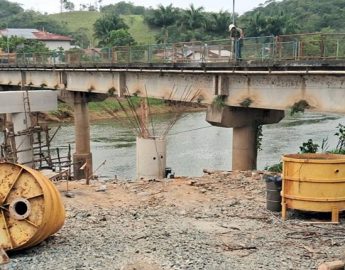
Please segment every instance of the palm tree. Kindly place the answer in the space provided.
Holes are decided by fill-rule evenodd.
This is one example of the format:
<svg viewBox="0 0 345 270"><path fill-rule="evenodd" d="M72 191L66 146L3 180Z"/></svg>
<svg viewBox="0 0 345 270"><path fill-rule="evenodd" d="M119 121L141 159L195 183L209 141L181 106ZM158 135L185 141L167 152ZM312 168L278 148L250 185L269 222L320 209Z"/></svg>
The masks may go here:
<svg viewBox="0 0 345 270"><path fill-rule="evenodd" d="M194 30L200 28L205 27L205 19L204 12L203 14L204 9L203 7L195 8L193 4L191 4L189 8L190 9L185 10L182 20L182 24L189 30Z"/></svg>
<svg viewBox="0 0 345 270"><path fill-rule="evenodd" d="M155 23L157 26L166 27L171 25L175 23L176 19L175 9L171 3L170 5L165 7L161 4L159 4L157 11L156 9L154 13L155 19Z"/></svg>
<svg viewBox="0 0 345 270"><path fill-rule="evenodd" d="M98 39L99 39L101 44L108 43L109 33L113 30L125 29L126 30L129 28L125 23L122 18L114 14L109 13L98 19L94 24L94 36Z"/></svg>
<svg viewBox="0 0 345 270"><path fill-rule="evenodd" d="M210 28L213 32L217 34L224 35L224 33L227 33L228 27L231 22L232 22L232 19L231 15L227 12L221 11L218 13L212 13L211 16L211 23Z"/></svg>

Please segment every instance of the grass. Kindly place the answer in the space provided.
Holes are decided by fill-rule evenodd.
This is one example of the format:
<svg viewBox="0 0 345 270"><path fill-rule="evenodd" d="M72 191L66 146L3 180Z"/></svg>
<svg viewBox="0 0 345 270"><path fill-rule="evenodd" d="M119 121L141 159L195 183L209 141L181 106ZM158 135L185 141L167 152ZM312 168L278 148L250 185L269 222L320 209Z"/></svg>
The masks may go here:
<svg viewBox="0 0 345 270"><path fill-rule="evenodd" d="M62 22L66 25L69 31L74 32L78 31L78 29L82 28L86 28L87 30L88 36L90 40L94 41L93 34L93 25L97 19L101 17L101 13L94 11L72 11L74 12L69 12L53 14L52 14L48 16L57 21Z"/></svg>
<svg viewBox="0 0 345 270"><path fill-rule="evenodd" d="M74 32L78 31L81 28L86 28L89 38L92 42L95 47L96 41L93 35L93 25L97 19L103 15L99 12L95 11L74 11L72 12L68 12L53 14L49 15L49 17L57 21L63 22L67 27L69 31ZM155 42L155 35L157 31L150 28L144 21L143 16L139 15L124 15L123 18L125 22L129 27L129 31L136 41L139 43L147 44Z"/></svg>
<svg viewBox="0 0 345 270"><path fill-rule="evenodd" d="M156 30L151 29L144 21L144 17L140 15L125 15L127 16L123 16L123 18L125 22L130 28L129 27L129 32L135 39L138 43L149 44L154 44L155 42L155 34L159 32Z"/></svg>
<svg viewBox="0 0 345 270"><path fill-rule="evenodd" d="M116 112L121 110L121 107L118 101L114 98L109 98L101 102L89 102L89 110L97 112L102 111L114 111ZM164 105L164 100L152 99L150 97L149 102L150 106L152 106L159 107ZM139 107L141 98L137 97L131 97L131 102L137 107ZM128 108L128 104L127 100L122 100L121 103L123 107Z"/></svg>

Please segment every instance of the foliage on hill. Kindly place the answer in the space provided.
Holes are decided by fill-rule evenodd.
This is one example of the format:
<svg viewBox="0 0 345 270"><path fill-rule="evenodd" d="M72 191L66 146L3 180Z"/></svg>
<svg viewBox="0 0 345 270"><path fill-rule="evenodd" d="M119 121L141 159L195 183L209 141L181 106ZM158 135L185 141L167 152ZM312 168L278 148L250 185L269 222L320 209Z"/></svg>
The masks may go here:
<svg viewBox="0 0 345 270"><path fill-rule="evenodd" d="M176 8L171 5L164 7L163 5L159 5L157 9L150 9L145 15L145 21L152 27L160 28L162 30L156 36L156 41L159 43L163 43L167 42L169 43L183 41L202 40L219 39L226 38L228 35L227 29L232 19L230 13L221 11L217 13L209 12L205 12L203 7L195 7L192 3L187 10Z"/></svg>
<svg viewBox="0 0 345 270"><path fill-rule="evenodd" d="M78 45L85 48L90 44L93 43L94 38L93 37L93 24L103 15L97 11L73 11L71 12L58 13L49 15L49 19L50 18L65 25L70 33L72 33L73 38L81 34L84 37L77 39L81 41Z"/></svg>
<svg viewBox="0 0 345 270"><path fill-rule="evenodd" d="M246 13L239 18L239 24L246 29L245 30L247 36L254 36L272 34L288 34L295 33L318 32L323 32L344 31L345 27L345 1L341 0L330 0L326 1L308 0L301 1L299 0L288 0L282 1L268 0L265 4L260 6L252 11Z"/></svg>
<svg viewBox="0 0 345 270"><path fill-rule="evenodd" d="M97 8L93 8L88 11L72 11L59 14L46 15L32 11L24 11L20 5L6 0L0 0L0 27L9 27L36 28L59 34L70 35L75 39L76 44L84 48L97 45L108 46L116 44L135 43L140 44L155 43L170 43L184 41L222 39L229 38L228 27L232 20L232 16L228 11L212 12L206 12L203 7L191 5L186 9L175 8L172 4L167 6L160 5L155 8L146 8L142 6L136 6L132 3L123 1ZM269 0L266 3L247 13L237 18L237 25L245 30L245 36L254 36L275 35L310 32L337 32L345 30L345 0L337 0L320 1L314 0L285 0L281 1ZM114 41L119 37L120 41Z"/></svg>

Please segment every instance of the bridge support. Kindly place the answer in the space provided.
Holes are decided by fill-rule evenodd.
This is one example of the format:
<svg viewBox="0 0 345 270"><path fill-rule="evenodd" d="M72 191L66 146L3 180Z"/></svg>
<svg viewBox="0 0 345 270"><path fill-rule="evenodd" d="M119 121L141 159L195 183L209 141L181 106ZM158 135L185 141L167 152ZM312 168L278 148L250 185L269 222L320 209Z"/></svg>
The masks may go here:
<svg viewBox="0 0 345 270"><path fill-rule="evenodd" d="M284 118L284 111L278 110L244 108L238 107L232 107L226 106L220 107L216 105L210 105L207 112L206 120L212 125L222 127L233 128L233 138L232 161L232 170L252 170L256 169L257 161L257 144L258 126L260 125L277 123Z"/></svg>
<svg viewBox="0 0 345 270"><path fill-rule="evenodd" d="M33 140L31 132L27 132L22 135L15 137L15 142L17 154L17 162L25 165L29 167L33 167L34 165L33 144ZM31 118L29 114L25 112L21 113L12 113L11 118L13 125L13 131L16 133L27 130L31 125Z"/></svg>
<svg viewBox="0 0 345 270"><path fill-rule="evenodd" d="M92 155L90 149L90 134L89 113L87 103L87 98L85 93L75 92L74 95L74 112L75 116L74 120L75 128L75 147L76 151L73 155L73 161L74 175L75 179L79 179L88 178L92 173Z"/></svg>

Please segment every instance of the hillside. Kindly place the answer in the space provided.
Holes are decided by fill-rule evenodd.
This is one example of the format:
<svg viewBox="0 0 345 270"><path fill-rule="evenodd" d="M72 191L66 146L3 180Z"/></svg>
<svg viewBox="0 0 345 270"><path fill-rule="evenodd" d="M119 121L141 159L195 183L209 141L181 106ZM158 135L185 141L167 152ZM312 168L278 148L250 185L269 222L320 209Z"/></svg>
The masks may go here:
<svg viewBox="0 0 345 270"><path fill-rule="evenodd" d="M54 14L49 15L49 17L57 21L62 22L66 25L69 31L74 32L81 28L85 28L88 29L87 33L90 40L94 40L93 35L93 25L97 19L103 15L99 12L95 11L75 11L73 12L69 12ZM150 28L144 21L143 16L139 15L124 15L123 18L129 27L129 31L138 43L142 43L146 44L150 43L154 43L155 39L154 36L157 31Z"/></svg>
<svg viewBox="0 0 345 270"><path fill-rule="evenodd" d="M281 29L278 34L300 33L313 32L344 32L345 26L345 0L330 0L326 1L308 0L286 0L282 1L268 0L266 4L246 13L239 18L242 27L247 28L251 35L259 32L259 34L268 34L276 29ZM260 33L265 28L273 30L269 31Z"/></svg>

